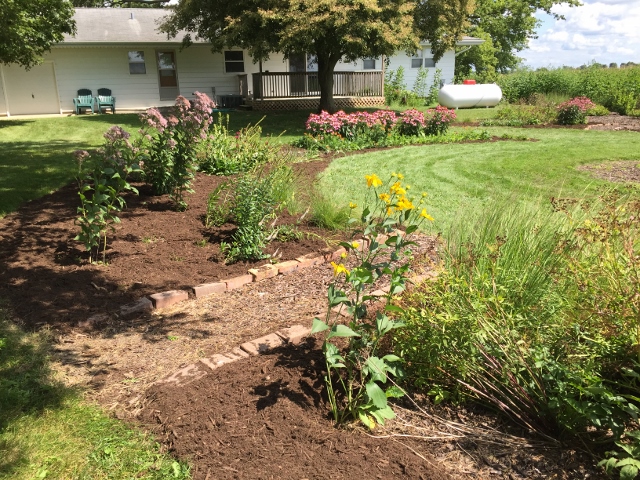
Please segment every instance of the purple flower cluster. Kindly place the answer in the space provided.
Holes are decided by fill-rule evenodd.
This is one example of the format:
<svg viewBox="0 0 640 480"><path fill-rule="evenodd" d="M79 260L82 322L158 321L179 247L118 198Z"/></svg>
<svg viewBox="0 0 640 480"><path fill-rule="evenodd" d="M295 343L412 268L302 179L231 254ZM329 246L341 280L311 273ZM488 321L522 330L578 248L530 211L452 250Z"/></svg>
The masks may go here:
<svg viewBox="0 0 640 480"><path fill-rule="evenodd" d="M455 110L447 108L443 106L438 106L434 109L428 109L425 113L425 133L428 135L437 135L446 133L449 126L457 117L456 116Z"/></svg>

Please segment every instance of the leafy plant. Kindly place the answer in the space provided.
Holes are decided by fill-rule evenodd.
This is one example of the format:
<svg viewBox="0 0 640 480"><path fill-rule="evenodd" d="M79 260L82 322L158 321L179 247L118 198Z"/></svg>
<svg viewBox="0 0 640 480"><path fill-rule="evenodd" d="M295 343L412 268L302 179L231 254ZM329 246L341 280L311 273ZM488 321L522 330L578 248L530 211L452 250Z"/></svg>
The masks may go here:
<svg viewBox="0 0 640 480"><path fill-rule="evenodd" d="M237 131L234 136L229 134L229 115L219 114L217 122L212 125L206 140L198 153L197 164L198 170L212 175L231 175L236 173L248 171L258 166L273 161L279 154L280 146L276 143L269 140L265 141L261 138L262 132L260 125L261 120L254 125L250 125Z"/></svg>
<svg viewBox="0 0 640 480"><path fill-rule="evenodd" d="M286 189L281 184L291 182L290 166L287 159L282 159L280 164L267 166L241 175L224 187L224 189L233 192L232 196L227 195L215 206L216 215L221 219L223 214L237 226L230 243L222 242L220 246L227 263L234 263L241 260L254 260L265 258L264 250L269 238L269 228L268 221L274 219L280 209L284 207L278 194ZM213 192L214 200L219 193ZM214 203L210 197L210 204Z"/></svg>
<svg viewBox="0 0 640 480"><path fill-rule="evenodd" d="M323 347L327 371L325 382L334 420L340 424L349 418L360 421L370 428L395 416L387 402L387 398L401 396L403 392L395 386L387 386L388 377L402 377L402 358L392 354L381 355L381 340L390 332L403 326L402 322L392 320L386 315L386 311L402 312L399 308L391 305L392 296L400 293L405 289L410 255L410 236L424 219L431 219L424 208L419 214L413 199L406 196L406 188L401 185L402 175L393 174L385 184L376 174L366 176L369 193L360 219L363 229L355 232L363 237L355 241L340 243L346 249L342 257L354 256L355 266L350 270L342 263L332 262L335 278L328 288L328 309L324 320L314 318L312 333L326 332ZM378 312L374 320L367 317L367 303L377 298L373 293L375 282L385 276L389 278L390 286L385 296L386 304L383 312ZM349 320L347 325L340 323L335 308L346 309ZM347 338L348 344L343 353L339 347L338 338ZM418 204L424 203L424 194ZM404 232L397 231L401 227L405 228Z"/></svg>
<svg viewBox="0 0 640 480"><path fill-rule="evenodd" d="M413 88L413 93L419 98L426 98L427 96L428 69L426 69L421 65L417 73Z"/></svg>
<svg viewBox="0 0 640 480"><path fill-rule="evenodd" d="M556 108L558 109L557 122L562 125L573 125L586 123L586 117L589 110L594 108L595 104L589 99L585 97L577 97L562 103Z"/></svg>
<svg viewBox="0 0 640 480"><path fill-rule="evenodd" d="M77 180L81 205L78 209L79 216L75 223L80 226L80 232L74 239L82 242L89 253L89 262L97 260L102 243L102 260L106 263L107 231L120 221L117 215L126 205L123 194L128 191L138 194L137 190L127 181L128 176L139 171L139 160L140 148L129 141L130 134L118 126L113 126L104 134L105 140L104 146L93 157L86 151L76 151L75 156L78 166Z"/></svg>
<svg viewBox="0 0 640 480"><path fill-rule="evenodd" d="M442 69L436 69L434 75L433 80L429 88L429 92L426 98L426 104L431 105L437 103L439 94L440 86L442 78Z"/></svg>

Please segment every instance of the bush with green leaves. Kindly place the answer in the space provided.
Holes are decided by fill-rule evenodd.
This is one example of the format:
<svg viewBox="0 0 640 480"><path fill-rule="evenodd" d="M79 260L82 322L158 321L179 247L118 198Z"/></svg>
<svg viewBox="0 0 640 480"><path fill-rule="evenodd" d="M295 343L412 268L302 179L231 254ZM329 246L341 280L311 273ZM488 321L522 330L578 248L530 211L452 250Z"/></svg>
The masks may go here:
<svg viewBox="0 0 640 480"><path fill-rule="evenodd" d="M216 188L210 196L204 222L209 226L219 225L228 221L234 223L237 228L230 241L221 243L221 251L227 263L234 263L238 261L253 261L268 257L264 252L270 235L271 224L281 210L293 201L293 174L288 159L284 158L277 163L267 165L242 174Z"/></svg>
<svg viewBox="0 0 640 480"><path fill-rule="evenodd" d="M484 126L511 126L518 127L530 125L544 125L554 123L557 117L557 112L554 105L548 104L544 105L508 104L498 108L494 118L485 120L480 123Z"/></svg>
<svg viewBox="0 0 640 480"><path fill-rule="evenodd" d="M640 243L640 203L633 197L610 194L590 203L554 200L553 209L523 210L517 205L491 206L477 222L466 222L453 227L443 250L443 269L435 282L425 283L405 300L405 328L395 335L396 351L408 361L408 383L430 393L438 402L453 397L460 401L471 399L493 406L521 425L553 442L578 442L596 455L602 445L619 446L605 463L608 469L622 468L636 475L640 458L628 456L638 443L633 433L640 410L640 296Z"/></svg>
<svg viewBox="0 0 640 480"><path fill-rule="evenodd" d="M224 115L220 113L218 117L218 121L211 126L207 139L203 142L202 147L198 153L196 162L198 170L208 174L219 175L229 175L248 171L258 166L271 162L279 155L280 147L277 143L261 138L262 130L259 122L255 125L250 125L238 131L233 135L229 135L229 115Z"/></svg>
<svg viewBox="0 0 640 480"><path fill-rule="evenodd" d="M139 193L127 180L130 175L141 171L139 167L141 151L138 144L131 144L130 134L118 126L113 126L104 134L105 144L93 156L86 151L76 151L74 154L78 165L77 180L81 205L77 208L79 215L75 223L80 226L80 232L74 239L82 242L89 253L89 262L97 260L101 244L103 261L106 262L107 232L114 229L114 225L120 222L118 214L126 205L124 197L125 192Z"/></svg>
<svg viewBox="0 0 640 480"><path fill-rule="evenodd" d="M424 208L418 213L426 195L421 196L418 205L414 205L415 199L409 197L401 181L403 176L395 173L384 183L376 174L365 176L369 188L360 219L356 221L363 227L354 232L354 241L340 243L346 249L343 258L354 257L355 265L350 270L342 263L332 262L335 278L328 288L328 308L324 320L315 317L311 333L326 332L323 345L326 367L325 383L333 417L337 423L358 419L370 429L395 416L387 401L388 397L402 397L403 393L389 378L402 376L402 359L392 353L382 354L381 342L388 333L404 325L386 316L388 311L403 312L400 308L391 304L391 298L405 290L411 255L411 235L425 219L432 220ZM373 295L374 284L383 277L389 278L390 286L385 298L385 308L372 319L367 315L367 302L381 298ZM342 323L340 314L335 309L346 310L349 319L346 325ZM349 345L342 351L336 339L347 339ZM354 204L350 204L352 210L358 207Z"/></svg>
<svg viewBox="0 0 640 480"><path fill-rule="evenodd" d="M207 138L208 130L212 120L211 112L216 105L208 96L199 92L195 92L195 100L191 102L181 95L177 98L171 114L166 117L156 108L151 108L139 116L144 124L140 132L145 140L146 156L143 167L146 179L151 185L155 195L169 194L178 210L185 210L187 206L184 194L192 192L191 187L198 148L198 144Z"/></svg>

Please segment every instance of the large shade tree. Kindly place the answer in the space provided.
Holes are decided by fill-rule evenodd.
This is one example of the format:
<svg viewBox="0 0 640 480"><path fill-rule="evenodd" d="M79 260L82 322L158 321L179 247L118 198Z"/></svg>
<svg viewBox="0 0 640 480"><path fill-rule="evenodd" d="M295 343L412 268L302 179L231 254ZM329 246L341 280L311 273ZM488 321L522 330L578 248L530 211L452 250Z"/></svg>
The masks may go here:
<svg viewBox="0 0 640 480"><path fill-rule="evenodd" d="M74 13L72 4L66 0L3 0L0 9L0 63L9 64L18 64L27 68L31 68L42 61L42 55L49 50L53 44L62 41L65 34L75 34L75 24L72 18Z"/></svg>
<svg viewBox="0 0 640 480"><path fill-rule="evenodd" d="M544 12L559 20L564 17L552 12L552 7L563 2L572 6L580 5L579 0L476 0L476 7L469 17L469 27L466 33L486 40L482 46L472 48L456 57L456 76L468 75L473 69L482 80L493 81L496 72L505 72L518 66L521 61L517 54L527 47L529 39L536 38L536 33L541 21L535 16L536 12Z"/></svg>
<svg viewBox="0 0 640 480"><path fill-rule="evenodd" d="M245 48L255 61L266 60L273 52L280 52L287 56L303 53L315 55L318 63L318 79L321 93L320 110L335 111L333 95L333 72L339 60L353 61L358 58L379 57L401 50L416 51L420 38L432 42L437 59L460 37L474 0L404 0L181 0L162 27L163 31L174 37L185 31L184 44L188 46L193 37L210 41L214 52L233 47Z"/></svg>

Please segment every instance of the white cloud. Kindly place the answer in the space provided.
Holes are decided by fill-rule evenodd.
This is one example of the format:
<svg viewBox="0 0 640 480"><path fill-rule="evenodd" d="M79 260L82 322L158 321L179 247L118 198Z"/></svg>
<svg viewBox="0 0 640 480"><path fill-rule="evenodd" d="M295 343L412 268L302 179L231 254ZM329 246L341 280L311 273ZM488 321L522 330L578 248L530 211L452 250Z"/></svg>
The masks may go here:
<svg viewBox="0 0 640 480"><path fill-rule="evenodd" d="M533 67L570 65L577 66L594 61L607 64L613 62L620 63L629 61L640 62L640 0L588 0L580 7L569 7L566 3L553 7L553 12L564 16L567 20L554 20L543 14L538 17L544 22L539 32L539 38L531 40L528 49L521 52L520 56L525 57L525 64Z"/></svg>

